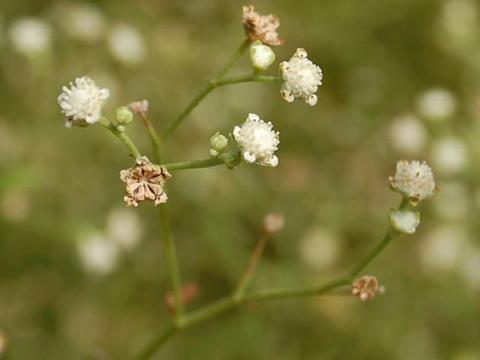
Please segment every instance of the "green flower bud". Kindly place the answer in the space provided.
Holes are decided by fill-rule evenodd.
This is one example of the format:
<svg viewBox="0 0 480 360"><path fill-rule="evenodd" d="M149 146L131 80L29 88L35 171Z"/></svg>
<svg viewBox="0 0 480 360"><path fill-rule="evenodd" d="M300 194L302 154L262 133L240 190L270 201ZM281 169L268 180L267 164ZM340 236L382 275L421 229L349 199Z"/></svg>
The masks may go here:
<svg viewBox="0 0 480 360"><path fill-rule="evenodd" d="M410 234L415 233L416 229L420 222L420 213L412 211L407 209L408 210L391 210L389 216L391 225L393 229L401 233Z"/></svg>
<svg viewBox="0 0 480 360"><path fill-rule="evenodd" d="M124 106L122 106L116 109L116 119L118 123L122 125L126 125L130 123L133 119L133 114L128 107Z"/></svg>
<svg viewBox="0 0 480 360"><path fill-rule="evenodd" d="M213 135L210 139L210 144L213 150L214 150L219 153L223 152L227 146L228 144L228 138L218 132L217 133Z"/></svg>
<svg viewBox="0 0 480 360"><path fill-rule="evenodd" d="M275 54L272 49L268 46L263 44L257 40L250 46L250 59L254 68L258 70L263 71L267 69L272 65L275 60Z"/></svg>
<svg viewBox="0 0 480 360"><path fill-rule="evenodd" d="M219 156L217 155L221 154L217 151L213 149L210 149L209 152L209 154L211 158L215 158Z"/></svg>

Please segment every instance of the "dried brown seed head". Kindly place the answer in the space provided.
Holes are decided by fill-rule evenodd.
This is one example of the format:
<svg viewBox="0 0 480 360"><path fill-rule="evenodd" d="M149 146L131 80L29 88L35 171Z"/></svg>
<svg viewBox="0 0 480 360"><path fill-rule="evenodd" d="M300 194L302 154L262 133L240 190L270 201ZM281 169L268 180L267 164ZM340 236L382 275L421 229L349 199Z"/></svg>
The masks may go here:
<svg viewBox="0 0 480 360"><path fill-rule="evenodd" d="M279 20L276 16L271 14L267 15L261 15L254 11L254 5L249 5L247 6L243 6L243 25L249 39L253 42L258 40L267 45L274 46L278 46L283 44L283 40L278 37L277 29L280 24Z"/></svg>
<svg viewBox="0 0 480 360"><path fill-rule="evenodd" d="M126 195L124 196L124 200L127 204L127 206L137 206L139 202L146 200L153 201L155 205L161 204L166 202L168 198L163 189L164 184L171 176L166 168L151 163L147 157L143 156L136 159L136 166L128 169L120 171L120 179L126 183Z"/></svg>
<svg viewBox="0 0 480 360"><path fill-rule="evenodd" d="M353 282L352 287L352 294L359 298L360 300L365 301L373 299L379 290L378 281L375 276L370 276L366 275L359 278Z"/></svg>

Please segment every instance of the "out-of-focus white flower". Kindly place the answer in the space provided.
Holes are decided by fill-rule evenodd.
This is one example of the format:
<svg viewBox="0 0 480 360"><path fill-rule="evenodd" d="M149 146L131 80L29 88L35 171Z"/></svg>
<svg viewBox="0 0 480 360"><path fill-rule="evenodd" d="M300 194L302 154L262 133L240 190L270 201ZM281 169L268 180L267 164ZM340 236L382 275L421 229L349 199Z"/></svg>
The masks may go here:
<svg viewBox="0 0 480 360"><path fill-rule="evenodd" d="M98 40L105 34L106 23L105 19L101 11L94 5L86 3L70 3L67 5L63 6L58 9L58 13L60 25L65 33L71 37L86 42L93 42Z"/></svg>
<svg viewBox="0 0 480 360"><path fill-rule="evenodd" d="M425 270L434 273L439 270L444 271L452 271L457 264L462 254L462 250L466 242L467 237L463 228L457 225L444 225L428 233L421 245L421 259Z"/></svg>
<svg viewBox="0 0 480 360"><path fill-rule="evenodd" d="M436 191L436 185L434 180L433 173L431 169L426 162L412 161L410 162L403 160L397 163L395 176L389 178L389 180L392 190L400 193L404 196L410 199L411 202L415 204L422 200L433 196Z"/></svg>
<svg viewBox="0 0 480 360"><path fill-rule="evenodd" d="M16 223L24 221L28 216L30 212L31 206L31 200L26 191L21 189L11 188L6 191L3 195L0 202L0 209L2 217L9 222Z"/></svg>
<svg viewBox="0 0 480 360"><path fill-rule="evenodd" d="M308 266L317 271L322 271L332 266L336 261L340 252L340 240L336 234L328 230L319 227L315 227L308 230L300 243L300 254L301 256Z"/></svg>
<svg viewBox="0 0 480 360"><path fill-rule="evenodd" d="M269 234L274 234L279 232L283 229L285 222L284 216L280 213L268 213L263 219L263 227L265 232Z"/></svg>
<svg viewBox="0 0 480 360"><path fill-rule="evenodd" d="M465 185L461 182L448 182L446 183L442 183L441 195L432 204L436 214L443 219L452 220L459 220L468 215L470 203L470 195Z"/></svg>
<svg viewBox="0 0 480 360"><path fill-rule="evenodd" d="M399 210L391 210L389 216L391 225L396 231L407 234L411 234L415 233L416 229L420 222L420 213L409 210L405 210L401 209Z"/></svg>
<svg viewBox="0 0 480 360"><path fill-rule="evenodd" d="M87 76L83 76L75 79L74 83L70 83L69 87L64 86L61 93L58 98L58 102L61 108L62 112L66 117L65 126L69 128L73 125L78 126L86 126L95 123L100 120L103 102L109 97L109 89L101 89L97 87L94 81Z"/></svg>
<svg viewBox="0 0 480 360"><path fill-rule="evenodd" d="M468 163L468 152L465 144L461 139L454 137L445 137L434 142L432 149L432 160L436 169L443 174L448 175L456 174L462 171Z"/></svg>
<svg viewBox="0 0 480 360"><path fill-rule="evenodd" d="M85 270L94 274L102 275L106 275L112 272L115 268L119 259L119 252L116 244L109 240L107 237L100 233L94 233L80 239L77 244L77 250L81 263Z"/></svg>
<svg viewBox="0 0 480 360"><path fill-rule="evenodd" d="M278 158L273 154L278 148L279 142L279 132L274 131L272 123L263 121L257 114L249 113L245 122L240 126L235 126L233 132L234 138L242 153L244 160L250 163L256 163L262 165L270 166L274 167L278 165Z"/></svg>
<svg viewBox="0 0 480 360"><path fill-rule="evenodd" d="M284 82L281 89L281 94L284 100L291 103L297 98L303 98L305 102L312 106L317 103L317 97L316 93L319 87L322 83L323 74L320 68L307 58L307 53L303 48L298 48L295 53L289 61L285 61L280 64L280 68Z"/></svg>
<svg viewBox="0 0 480 360"><path fill-rule="evenodd" d="M417 100L417 108L420 115L428 119L436 121L445 120L453 115L456 112L457 102L455 97L449 90L437 88L428 90L421 94L420 95Z"/></svg>
<svg viewBox="0 0 480 360"><path fill-rule="evenodd" d="M7 349L8 345L8 337L6 333L2 330L0 328L0 357L4 355Z"/></svg>
<svg viewBox="0 0 480 360"><path fill-rule="evenodd" d="M107 218L106 229L106 233L109 239L123 249L128 251L134 249L140 242L142 234L142 228L140 220L136 212L123 208L117 208L110 212Z"/></svg>
<svg viewBox="0 0 480 360"><path fill-rule="evenodd" d="M449 36L453 39L462 40L471 36L476 32L478 21L478 9L476 3L470 0L449 0L443 3L440 15L440 24Z"/></svg>
<svg viewBox="0 0 480 360"><path fill-rule="evenodd" d="M16 51L25 55L37 55L46 52L50 49L51 45L52 30L49 24L37 18L31 17L25 17L19 19L12 23L8 31L10 41Z"/></svg>
<svg viewBox="0 0 480 360"><path fill-rule="evenodd" d="M471 245L469 250L464 252L464 255L459 265L459 273L469 285L475 289L480 289L480 248L472 248Z"/></svg>
<svg viewBox="0 0 480 360"><path fill-rule="evenodd" d="M425 127L419 119L413 115L407 114L394 119L389 129L389 137L393 148L399 152L410 154L417 154L424 148L428 135Z"/></svg>
<svg viewBox="0 0 480 360"><path fill-rule="evenodd" d="M251 44L249 53L252 64L255 69L263 71L268 69L272 65L275 60L275 54L272 49L268 46L263 44L258 40Z"/></svg>
<svg viewBox="0 0 480 360"><path fill-rule="evenodd" d="M113 27L109 36L109 48L115 59L126 65L137 65L145 59L146 53L145 45L141 34L132 26L125 24L118 24Z"/></svg>

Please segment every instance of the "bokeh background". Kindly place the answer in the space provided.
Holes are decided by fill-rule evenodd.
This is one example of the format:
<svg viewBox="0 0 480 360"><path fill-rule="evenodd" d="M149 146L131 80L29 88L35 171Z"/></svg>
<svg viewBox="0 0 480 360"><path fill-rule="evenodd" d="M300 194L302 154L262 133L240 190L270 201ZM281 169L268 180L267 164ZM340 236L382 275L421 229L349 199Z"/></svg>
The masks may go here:
<svg viewBox="0 0 480 360"><path fill-rule="evenodd" d="M258 288L321 283L347 270L381 238L387 225L387 211L401 200L385 186L399 159L428 160L442 190L436 198L421 205L422 222L416 234L394 241L366 272L377 276L387 293L365 304L350 296L286 300L247 305L180 334L156 355L156 359L317 359L480 360L480 228L479 224L480 90L480 4L473 0L266 0L253 3L260 13L275 13L281 20L279 32L286 45L275 49L278 61L288 59L299 46L324 70L324 82L315 108L298 101L289 105L280 98L277 84L241 84L214 90L164 145L167 162L208 157L208 138L218 130L227 133L253 111L274 124L281 134L280 165L275 169L243 165L232 171L222 168L178 172L168 185L170 210L184 282L197 284L200 294L188 305L191 310L225 294L234 287L261 232L263 216L273 210L285 215L285 229L271 240L251 286ZM164 304L168 290L158 213L147 203L136 209L124 208L119 171L132 165L122 144L100 126L66 129L55 99L62 86L77 76L89 75L112 92L105 110L111 117L116 107L135 100L149 99L151 120L161 130L243 41L240 1L203 0L187 1L93 1L2 0L0 7L0 358L5 359L127 359L168 324L169 316ZM149 141L138 118L127 130L144 152L151 155ZM251 71L247 56L232 71L232 75ZM278 62L267 73L276 74Z"/></svg>

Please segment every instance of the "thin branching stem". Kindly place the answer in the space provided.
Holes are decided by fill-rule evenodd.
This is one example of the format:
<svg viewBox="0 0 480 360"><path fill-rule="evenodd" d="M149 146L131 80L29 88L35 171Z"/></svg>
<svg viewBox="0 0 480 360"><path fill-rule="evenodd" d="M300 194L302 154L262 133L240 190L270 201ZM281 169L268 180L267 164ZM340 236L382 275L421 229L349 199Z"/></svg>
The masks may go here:
<svg viewBox="0 0 480 360"><path fill-rule="evenodd" d="M229 79L224 79L225 75L236 62L249 46L250 42L248 39L242 42L242 43L222 69L197 93L182 111L167 127L160 138L163 141L170 135L201 101L215 88L230 84L255 81L262 82L277 82L270 79L280 79L276 77L256 75L258 74L231 78Z"/></svg>
<svg viewBox="0 0 480 360"><path fill-rule="evenodd" d="M160 217L163 230L163 240L165 256L171 285L175 302L175 320L179 322L183 314L183 303L181 293L181 279L177 261L176 251L170 228L170 224L168 214L168 209L167 204L162 204L160 208Z"/></svg>
<svg viewBox="0 0 480 360"><path fill-rule="evenodd" d="M115 124L114 124L109 120L105 117L100 118L100 123L120 140L127 148L130 154L135 158L139 157L142 155L141 154L133 142L128 136L125 132L119 130Z"/></svg>
<svg viewBox="0 0 480 360"><path fill-rule="evenodd" d="M238 284L237 288L235 290L233 295L234 299L240 299L244 293L250 282L256 267L262 255L269 238L270 234L264 231L257 242L256 246L249 260L249 262L241 279Z"/></svg>
<svg viewBox="0 0 480 360"><path fill-rule="evenodd" d="M239 163L240 159L240 151L233 151L231 152L227 152L218 156L219 157L200 160L196 160L181 162L163 164L162 166L170 171L175 170L179 170L194 169L211 167L220 165L224 164L229 165L235 165Z"/></svg>
<svg viewBox="0 0 480 360"><path fill-rule="evenodd" d="M386 247L393 239L397 233L392 230L389 226L385 235L379 243L355 266L345 275L324 284L317 286L312 286L300 288L288 288L268 289L249 292L242 292L238 294L238 289L230 295L220 299L197 310L183 317L177 325L179 330L183 329L207 320L229 310L246 302L255 301L263 301L305 297L318 296L333 293L339 289L351 284L356 277L361 274L366 267L377 257L379 256ZM155 351L154 347L155 343L153 342L148 347L153 355ZM406 202L402 201L399 208L405 207ZM166 343L163 342L155 348L158 349ZM142 360L146 360L148 358L142 358Z"/></svg>
<svg viewBox="0 0 480 360"><path fill-rule="evenodd" d="M161 147L161 141L159 136L155 128L151 122L150 121L146 113L144 112L139 112L138 114L140 118L141 118L149 136L151 140L153 149L154 149L155 159L156 163L160 163L162 158Z"/></svg>

